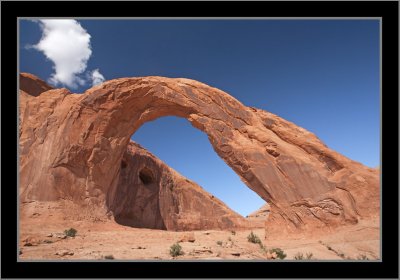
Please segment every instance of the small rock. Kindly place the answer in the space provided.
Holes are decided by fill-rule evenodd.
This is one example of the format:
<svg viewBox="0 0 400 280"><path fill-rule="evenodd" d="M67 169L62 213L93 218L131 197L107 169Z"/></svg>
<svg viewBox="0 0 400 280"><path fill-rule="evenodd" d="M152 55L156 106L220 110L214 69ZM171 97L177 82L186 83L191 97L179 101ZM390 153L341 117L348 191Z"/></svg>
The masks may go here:
<svg viewBox="0 0 400 280"><path fill-rule="evenodd" d="M22 241L23 246L34 246L38 245L39 241L35 238L31 237L28 237Z"/></svg>
<svg viewBox="0 0 400 280"><path fill-rule="evenodd" d="M56 252L55 255L64 256L70 255L74 255L74 252L67 250L63 250Z"/></svg>
<svg viewBox="0 0 400 280"><path fill-rule="evenodd" d="M231 254L231 255L235 256L239 256L242 255L238 252L234 252L232 253Z"/></svg>
<svg viewBox="0 0 400 280"><path fill-rule="evenodd" d="M54 237L61 239L65 239L68 237L64 234L56 234L56 236Z"/></svg>
<svg viewBox="0 0 400 280"><path fill-rule="evenodd" d="M223 245L224 248L232 248L233 246L233 242L231 241L227 241L229 242L225 242Z"/></svg>
<svg viewBox="0 0 400 280"><path fill-rule="evenodd" d="M195 237L193 232L189 232L191 233L187 233L183 234L183 235L179 240L178 242L195 242Z"/></svg>
<svg viewBox="0 0 400 280"><path fill-rule="evenodd" d="M213 252L212 250L208 249L196 249L192 250L192 253L195 254L200 254L207 253L212 254Z"/></svg>
<svg viewBox="0 0 400 280"><path fill-rule="evenodd" d="M281 154L274 149L275 148L268 147L266 149L268 153L274 157L277 157Z"/></svg>
<svg viewBox="0 0 400 280"><path fill-rule="evenodd" d="M23 253L21 249L19 251L19 255L21 255Z"/></svg>
<svg viewBox="0 0 400 280"><path fill-rule="evenodd" d="M47 235L45 236L47 237L53 237L53 234L51 233Z"/></svg>

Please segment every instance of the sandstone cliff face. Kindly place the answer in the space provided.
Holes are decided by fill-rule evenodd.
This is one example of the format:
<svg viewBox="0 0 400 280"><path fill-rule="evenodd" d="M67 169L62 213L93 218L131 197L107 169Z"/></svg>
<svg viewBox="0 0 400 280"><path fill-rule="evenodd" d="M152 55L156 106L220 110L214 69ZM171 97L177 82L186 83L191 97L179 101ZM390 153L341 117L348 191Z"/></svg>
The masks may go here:
<svg viewBox="0 0 400 280"><path fill-rule="evenodd" d="M245 219L231 210L223 203L212 195L203 190L200 186L182 176L139 145L131 141L122 159L118 183L115 192L114 200L110 202L109 208L113 211L115 221L121 224L135 227L173 230L230 229L241 227L246 227L247 223Z"/></svg>
<svg viewBox="0 0 400 280"><path fill-rule="evenodd" d="M54 200L60 198L69 198L80 203L90 203L109 209L118 201L118 186L121 170L121 162L132 134L144 123L163 116L176 116L188 119L192 125L206 133L215 151L241 178L247 185L269 203L271 211L266 224L267 236L280 235L293 232L314 232L318 229L328 230L342 224L357 223L358 219L379 215L379 175L377 170L371 169L344 157L328 148L313 134L268 112L245 106L225 92L193 80L179 78L146 77L115 79L91 88L81 95L71 93L65 89L54 89L45 91L38 96L20 93L20 199ZM21 74L22 79L29 79L29 75Z"/></svg>
<svg viewBox="0 0 400 280"><path fill-rule="evenodd" d="M297 232L299 228L303 232L311 234L318 233L318 229L329 231L339 225L357 223L359 219L377 217L379 216L380 198L379 170L370 168L349 159L330 149L312 133L271 113L256 108L252 108L258 115L266 128L271 130L282 140L299 150L298 158L275 157L275 165L287 175L287 179L300 197L296 199L288 199L279 202L280 209L276 210L276 205L271 204L271 211L266 223L267 235L275 236L279 235L279 228L282 233ZM306 179L310 177L323 176L326 184L320 184ZM309 158L315 160L311 165L303 163ZM292 155L296 155L294 149Z"/></svg>

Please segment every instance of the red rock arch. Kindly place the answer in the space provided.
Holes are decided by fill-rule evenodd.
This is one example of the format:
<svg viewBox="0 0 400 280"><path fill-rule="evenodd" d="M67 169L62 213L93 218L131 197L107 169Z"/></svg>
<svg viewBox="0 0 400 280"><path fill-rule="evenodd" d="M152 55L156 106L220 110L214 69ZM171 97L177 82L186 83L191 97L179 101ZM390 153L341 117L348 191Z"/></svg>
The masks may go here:
<svg viewBox="0 0 400 280"><path fill-rule="evenodd" d="M92 88L81 95L72 94L65 89L48 90L35 97L26 94L21 87L21 100L20 151L21 169L20 173L21 197L35 197L41 199L56 199L60 197L69 197L75 201L89 201L101 205L108 205L114 198L121 161L132 134L144 123L165 116L176 116L188 119L192 125L206 133L215 151L240 177L246 185L271 204L271 209L269 233L273 233L273 228L279 228L279 232L330 226L356 222L361 217L379 214L379 181L377 172L342 156L329 149L313 134L268 112L245 106L227 93L199 82L187 79L175 79L160 77L114 79ZM373 205L366 206L367 196L373 197ZM30 79L26 74L20 79Z"/></svg>

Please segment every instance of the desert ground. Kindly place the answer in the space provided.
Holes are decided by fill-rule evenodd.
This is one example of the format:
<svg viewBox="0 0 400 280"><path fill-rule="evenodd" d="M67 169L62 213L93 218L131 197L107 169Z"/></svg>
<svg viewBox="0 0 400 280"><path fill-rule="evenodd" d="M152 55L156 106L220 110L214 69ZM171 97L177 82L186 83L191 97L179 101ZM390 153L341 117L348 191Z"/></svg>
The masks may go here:
<svg viewBox="0 0 400 280"><path fill-rule="evenodd" d="M102 260L108 261L129 260L251 260L275 261L274 256L268 252L272 249L280 247L286 255L284 261L294 261L296 255L302 254L304 259L308 261L307 256L311 256L310 261L329 260L339 261L358 260L378 260L380 256L380 232L378 220L362 220L356 225L342 227L334 233L321 237L311 239L291 238L276 240L265 240L265 231L260 221L254 221L255 227L251 229L219 230L202 230L181 232L138 228L119 225L113 220L98 216L88 208L83 209L66 200L59 202L43 202L31 201L20 204L19 247L19 257L20 261L39 260ZM184 254L173 257L170 253L170 247L178 242ZM249 242L247 238L252 232L260 238L262 245ZM75 237L66 236L63 231L72 227L77 230Z"/></svg>

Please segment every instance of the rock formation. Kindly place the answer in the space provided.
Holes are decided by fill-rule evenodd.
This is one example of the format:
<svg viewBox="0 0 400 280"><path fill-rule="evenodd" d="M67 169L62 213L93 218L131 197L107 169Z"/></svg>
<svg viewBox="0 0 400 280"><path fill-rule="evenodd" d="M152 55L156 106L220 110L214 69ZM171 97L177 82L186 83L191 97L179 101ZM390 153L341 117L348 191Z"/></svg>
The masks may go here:
<svg viewBox="0 0 400 280"><path fill-rule="evenodd" d="M135 227L144 228L175 230L230 229L241 227L246 227L247 223L245 219L231 210L222 202L212 195L206 192L198 185L182 176L132 140L122 158L119 178L115 193L114 200L110 202L109 208L113 212L115 221L121 224Z"/></svg>
<svg viewBox="0 0 400 280"><path fill-rule="evenodd" d="M38 94L30 94L30 87L39 88L33 84L43 84L28 74L21 74L21 80L32 80L28 83L21 82L20 101L20 199L55 200L61 198L68 198L78 203L94 204L109 210L114 207L117 199L122 160L131 136L143 123L165 116L176 116L188 119L192 125L206 133L215 151L241 178L247 185L269 203L271 210L266 225L266 237L288 233L315 233L317 229L328 230L339 225L357 223L358 219L379 216L380 201L379 196L379 174L377 170L366 167L331 150L313 134L269 112L245 106L225 92L196 81L182 78L147 77L139 78L124 78L107 81L88 90L82 94L73 94L66 89L50 89Z"/></svg>
<svg viewBox="0 0 400 280"><path fill-rule="evenodd" d="M254 227L264 227L269 215L270 211L270 205L267 203L265 204L257 210L253 212L246 216L246 220Z"/></svg>

